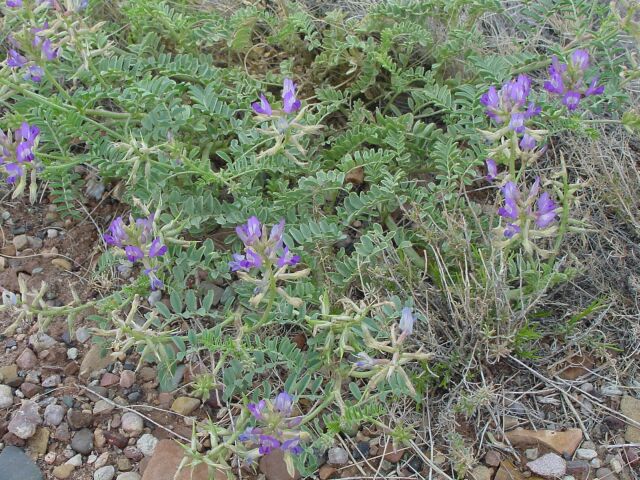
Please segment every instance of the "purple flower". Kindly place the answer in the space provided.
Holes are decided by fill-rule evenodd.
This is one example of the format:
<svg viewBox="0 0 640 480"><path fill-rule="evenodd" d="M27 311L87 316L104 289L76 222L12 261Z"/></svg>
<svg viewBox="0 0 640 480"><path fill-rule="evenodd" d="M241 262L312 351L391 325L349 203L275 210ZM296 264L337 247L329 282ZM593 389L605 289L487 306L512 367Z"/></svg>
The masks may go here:
<svg viewBox="0 0 640 480"><path fill-rule="evenodd" d="M18 178L22 177L24 174L24 168L20 165L16 163L8 163L4 165L7 173L7 177L6 179L7 183L12 184L16 182Z"/></svg>
<svg viewBox="0 0 640 480"><path fill-rule="evenodd" d="M296 111L301 107L301 103L296 97L296 86L292 80L288 78L285 78L283 84L282 98L283 100L283 110L287 113L291 113Z"/></svg>
<svg viewBox="0 0 640 480"><path fill-rule="evenodd" d="M144 270L144 274L148 275L150 282L150 288L154 291L162 289L164 286L163 282L155 275L158 270L158 266L153 268L149 268Z"/></svg>
<svg viewBox="0 0 640 480"><path fill-rule="evenodd" d="M153 233L154 215L153 213L146 218L140 218L136 219L135 224L139 231L140 242L146 244L150 240Z"/></svg>
<svg viewBox="0 0 640 480"><path fill-rule="evenodd" d="M123 247L124 242L126 242L129 238L125 230L124 221L123 223L122 217L118 217L112 221L108 229L110 233L103 235L103 239L107 244L120 247Z"/></svg>
<svg viewBox="0 0 640 480"><path fill-rule="evenodd" d="M522 150L529 151L534 149L536 145L536 140L532 136L527 133L525 133L522 138L519 145Z"/></svg>
<svg viewBox="0 0 640 480"><path fill-rule="evenodd" d="M236 227L236 232L238 236L243 242L246 246L250 246L257 242L261 237L262 233L262 229L260 221L257 217L253 216L248 219L246 224Z"/></svg>
<svg viewBox="0 0 640 480"><path fill-rule="evenodd" d="M487 170L486 180L490 182L493 182L497 177L498 173L497 169L497 165L494 159L490 158L487 158L485 162Z"/></svg>
<svg viewBox="0 0 640 480"><path fill-rule="evenodd" d="M547 227L556 220L556 205L547 192L543 192L538 199L536 203L537 210L533 213L536 220L537 227L542 229Z"/></svg>
<svg viewBox="0 0 640 480"><path fill-rule="evenodd" d="M40 130L36 125L30 126L27 122L23 122L18 132L18 136L21 141L34 142L39 134Z"/></svg>
<svg viewBox="0 0 640 480"><path fill-rule="evenodd" d="M302 447L299 445L300 441L299 437L295 437L297 438L289 439L282 443L281 448L283 451L287 451L295 455L302 453Z"/></svg>
<svg viewBox="0 0 640 480"><path fill-rule="evenodd" d="M291 415L293 406L293 399L286 391L282 391L284 392L279 393L274 402L274 409L286 417Z"/></svg>
<svg viewBox="0 0 640 480"><path fill-rule="evenodd" d="M514 182L508 182L502 187L502 191L505 201L504 207L499 208L498 214L504 218L517 219L519 215L518 203L519 197L519 192L517 187Z"/></svg>
<svg viewBox="0 0 640 480"><path fill-rule="evenodd" d="M588 88L585 90L584 95L585 97L594 95L598 95L603 93L605 87L602 85L598 86L597 83L599 79L598 75L592 79L592 80Z"/></svg>
<svg viewBox="0 0 640 480"><path fill-rule="evenodd" d="M270 116L272 115L272 108L266 97L262 93L260 96L260 102L253 102L252 107L255 113Z"/></svg>
<svg viewBox="0 0 640 480"><path fill-rule="evenodd" d="M405 306L402 310L401 318L399 323L399 327L402 333L402 335L407 336L412 334L415 321L411 308Z"/></svg>
<svg viewBox="0 0 640 480"><path fill-rule="evenodd" d="M260 400L257 404L253 403L249 403L247 407L251 414L258 420L262 420L264 419L263 412L266 406L266 401L264 400Z"/></svg>
<svg viewBox="0 0 640 480"><path fill-rule="evenodd" d="M270 435L263 434L259 436L259 452L261 455L265 455L269 454L272 450L277 449L282 445L275 437Z"/></svg>
<svg viewBox="0 0 640 480"><path fill-rule="evenodd" d="M20 68L26 65L28 60L18 52L14 49L10 49L8 53L7 65L12 68Z"/></svg>
<svg viewBox="0 0 640 480"><path fill-rule="evenodd" d="M154 257L158 257L164 255L167 251L167 247L166 245L162 245L160 240L159 238L155 238L152 242L150 247L149 250L149 257L154 258Z"/></svg>
<svg viewBox="0 0 640 480"><path fill-rule="evenodd" d="M23 4L22 0L6 0L6 6L12 8L18 8L23 6Z"/></svg>
<svg viewBox="0 0 640 480"><path fill-rule="evenodd" d="M53 48L52 43L50 39L44 39L41 44L41 50L44 56L47 60L51 61L55 59L59 56L59 48Z"/></svg>
<svg viewBox="0 0 640 480"><path fill-rule="evenodd" d="M299 255L292 254L287 246L285 246L283 253L278 259L277 264L279 268L281 268L287 265L292 266L296 265L301 260Z"/></svg>
<svg viewBox="0 0 640 480"><path fill-rule="evenodd" d="M505 229L504 234L505 238L511 238L515 235L521 232L521 229L517 224L509 223Z"/></svg>
<svg viewBox="0 0 640 480"><path fill-rule="evenodd" d="M44 75L44 70L40 66L34 65L29 67L23 78L37 83L41 82Z"/></svg>
<svg viewBox="0 0 640 480"><path fill-rule="evenodd" d="M282 247L283 239L285 224L285 220L281 218L280 222L274 225L273 226L270 233L269 241L273 248L274 249L278 249Z"/></svg>
<svg viewBox="0 0 640 480"><path fill-rule="evenodd" d="M262 258L258 253L248 247L246 250L246 255L238 254L237 253L232 255L233 260L229 264L231 271L237 271L239 270L248 271L252 268L260 268L263 262Z"/></svg>
<svg viewBox="0 0 640 480"><path fill-rule="evenodd" d="M578 106L580 101L581 95L579 92L569 91L563 95L562 103L571 111L575 110Z"/></svg>
<svg viewBox="0 0 640 480"><path fill-rule="evenodd" d="M365 352L360 352L355 356L358 360L354 362L354 365L359 368L364 368L368 369L373 367L376 365L376 361Z"/></svg>
<svg viewBox="0 0 640 480"><path fill-rule="evenodd" d="M480 103L487 107L485 113L498 124L502 124L508 120L509 128L519 133L524 132L525 127L524 122L541 111L531 101L526 109L525 106L531 90L531 81L528 76L521 74L516 79L506 82L498 92L494 86L491 86L487 92L481 96Z"/></svg>
<svg viewBox="0 0 640 480"><path fill-rule="evenodd" d="M130 245L126 246L124 250L128 260L133 263L144 258L144 253L139 247Z"/></svg>
<svg viewBox="0 0 640 480"><path fill-rule="evenodd" d="M589 53L585 50L580 49L573 52L570 57L570 63L573 68L584 71L584 70L588 69L589 65Z"/></svg>

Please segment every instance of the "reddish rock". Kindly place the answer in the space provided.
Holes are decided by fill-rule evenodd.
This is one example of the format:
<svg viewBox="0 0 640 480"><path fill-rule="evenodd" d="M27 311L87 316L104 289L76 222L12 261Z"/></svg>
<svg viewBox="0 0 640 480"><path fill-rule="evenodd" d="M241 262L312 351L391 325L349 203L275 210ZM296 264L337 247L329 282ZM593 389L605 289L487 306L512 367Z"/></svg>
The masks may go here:
<svg viewBox="0 0 640 480"><path fill-rule="evenodd" d="M84 428L88 428L92 423L93 417L91 412L83 411L73 408L68 410L67 415L67 420L69 427L73 430L78 430Z"/></svg>
<svg viewBox="0 0 640 480"><path fill-rule="evenodd" d="M267 480L297 480L302 478L298 471L294 472L294 476L292 476L288 473L282 450L275 450L270 453L261 457L259 464L260 471L264 474Z"/></svg>
<svg viewBox="0 0 640 480"><path fill-rule="evenodd" d="M638 448L630 447L624 447L624 458L627 464L631 467L635 467L640 466L640 456Z"/></svg>
<svg viewBox="0 0 640 480"><path fill-rule="evenodd" d="M405 451L404 449L394 450L392 447L391 451L388 451L384 456L384 460L394 464L400 462L403 456L404 456Z"/></svg>
<svg viewBox="0 0 640 480"><path fill-rule="evenodd" d="M550 448L559 454L565 454L572 455L580 444L583 436L581 429L571 429L564 431L538 430L537 431L521 429L516 429L505 434L508 441L515 447L521 448L524 447L534 447L542 445Z"/></svg>
<svg viewBox="0 0 640 480"><path fill-rule="evenodd" d="M124 448L123 452L126 458L136 461L141 461L144 456L143 454L137 447L133 446L129 446L125 448Z"/></svg>
<svg viewBox="0 0 640 480"><path fill-rule="evenodd" d="M157 399L160 407L163 408L168 409L171 405L174 399L173 395L170 393L164 392L159 394Z"/></svg>
<svg viewBox="0 0 640 480"><path fill-rule="evenodd" d="M19 447L24 447L26 444L26 440L21 438L10 432L7 432L2 438L3 442L7 445L11 445Z"/></svg>
<svg viewBox="0 0 640 480"><path fill-rule="evenodd" d="M80 367L78 363L76 362L69 362L65 364L63 371L66 376L71 376L76 375L79 371Z"/></svg>
<svg viewBox="0 0 640 480"><path fill-rule="evenodd" d="M144 470L144 474L141 480L226 480L227 478L225 473L219 470L209 473L208 467L204 464L200 464L193 469L185 467L176 475L177 470L186 452L175 441L169 440L161 440L156 447L154 454ZM277 480L285 480L284 476L283 478ZM274 478L268 479L269 480L275 480Z"/></svg>
<svg viewBox="0 0 640 480"><path fill-rule="evenodd" d="M52 436L54 439L59 441L63 443L67 443L70 441L71 437L70 431L67 423L63 422L56 428Z"/></svg>
<svg viewBox="0 0 640 480"><path fill-rule="evenodd" d="M108 387L113 386L119 384L120 380L120 376L110 373L106 373L101 377L100 386L104 387Z"/></svg>
<svg viewBox="0 0 640 480"><path fill-rule="evenodd" d="M109 431L105 431L103 434L108 444L115 446L120 449L124 449L128 444L128 438L123 435L116 432Z"/></svg>
<svg viewBox="0 0 640 480"><path fill-rule="evenodd" d="M500 453L494 450L489 450L485 455L484 460L485 464L491 467L497 467L500 465L501 461L501 457Z"/></svg>
<svg viewBox="0 0 640 480"><path fill-rule="evenodd" d="M577 480L586 480L589 476L590 470L590 466L588 462L583 460L578 460L574 461L567 461L566 466L566 474L572 476Z"/></svg>
<svg viewBox="0 0 640 480"><path fill-rule="evenodd" d="M324 465L319 468L319 476L320 480L327 480L331 478L337 471L337 469L327 464Z"/></svg>
<svg viewBox="0 0 640 480"><path fill-rule="evenodd" d="M25 370L29 370L35 367L37 363L37 358L33 351L29 348L25 348L21 354L20 354L16 360L16 364L20 369Z"/></svg>
<svg viewBox="0 0 640 480"><path fill-rule="evenodd" d="M29 382L25 382L21 385L20 389L25 396L27 398L31 398L37 395L43 391L43 389L41 385L37 385Z"/></svg>
<svg viewBox="0 0 640 480"><path fill-rule="evenodd" d="M136 376L134 372L129 370L125 370L121 373L119 383L120 387L125 388L130 388L135 384Z"/></svg>

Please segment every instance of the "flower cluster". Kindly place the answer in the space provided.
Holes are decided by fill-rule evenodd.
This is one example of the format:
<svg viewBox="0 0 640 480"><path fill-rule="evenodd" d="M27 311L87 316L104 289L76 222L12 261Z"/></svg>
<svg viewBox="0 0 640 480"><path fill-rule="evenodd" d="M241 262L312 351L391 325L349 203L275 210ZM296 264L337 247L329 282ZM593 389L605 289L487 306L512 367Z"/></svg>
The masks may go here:
<svg viewBox="0 0 640 480"><path fill-rule="evenodd" d="M264 399L256 403L249 403L248 409L259 426L247 428L245 432L240 435L239 440L250 444L256 448L248 454L249 459L268 454L275 450L280 450L286 455L297 455L303 452L300 444L306 435L297 428L302 420L302 416L293 416L293 399L287 392L283 391L277 395L273 401Z"/></svg>
<svg viewBox="0 0 640 480"><path fill-rule="evenodd" d="M10 131L7 135L0 129L0 163L4 168L7 178L7 183L12 184L25 175L25 167L34 161L36 157L33 151L36 146L40 129L34 125L30 125L24 121L20 127L13 135L13 139Z"/></svg>
<svg viewBox="0 0 640 480"><path fill-rule="evenodd" d="M498 92L495 86L491 86L488 92L482 95L480 102L486 107L485 113L498 124L501 125L507 123L509 129L519 134L527 133L525 124L527 120L540 113L541 109L535 106L534 102L528 102L528 98L531 90L531 81L527 75L520 74L516 79L506 82Z"/></svg>
<svg viewBox="0 0 640 480"><path fill-rule="evenodd" d="M587 97L604 93L604 86L598 84L599 77L595 76L589 81L585 81L585 75L590 63L589 54L586 50L577 50L571 54L568 64L564 64L560 63L557 57L553 55L551 65L549 68L550 79L544 83L544 89L550 93L560 96L564 105L571 111L575 110L578 107L580 100Z"/></svg>
<svg viewBox="0 0 640 480"><path fill-rule="evenodd" d="M135 220L130 216L129 225L125 225L122 217L118 217L111 222L107 233L103 235L103 239L108 245L117 247L123 250L127 260L133 264L138 261L142 262L144 266L144 273L149 277L152 290L158 290L164 288L164 283L155 275L160 267L152 265L159 257L163 256L167 251L166 245L163 245L160 238L154 236L154 215L151 215L147 218L139 218Z"/></svg>
<svg viewBox="0 0 640 480"><path fill-rule="evenodd" d="M88 0L66 0L65 4L67 11L80 11L88 7ZM21 8L26 5L24 5L24 0L6 0L7 7L12 8ZM36 5L46 5L50 7L57 7L58 5L57 0L36 0ZM29 0L27 0L28 4Z"/></svg>
<svg viewBox="0 0 640 480"><path fill-rule="evenodd" d="M550 228L557 218L557 206L547 191L540 193L540 178L537 177L526 198L522 195L517 185L511 181L507 182L501 189L504 200L504 205L498 209L498 214L506 220L507 224L503 232L505 238L510 239L521 237L526 247L531 236L548 236ZM543 229L548 231L542 234Z"/></svg>
<svg viewBox="0 0 640 480"><path fill-rule="evenodd" d="M256 115L256 119L260 121L272 121L272 127L261 129L264 133L274 138L276 142L274 146L262 152L259 157L270 156L280 152L297 164L305 164L296 159L286 148L287 144L292 144L300 154L305 155L306 151L300 142L301 138L308 133L314 133L321 129L321 125L304 125L300 123L304 112L296 93L297 86L291 79L285 78L283 82L282 99L282 110L274 110L264 93L259 96L260 100L251 104L253 111ZM291 116L297 112L296 117Z"/></svg>
<svg viewBox="0 0 640 480"><path fill-rule="evenodd" d="M27 71L24 75L24 79L33 81L37 83L41 81L44 75L44 71L40 64L41 61L52 61L59 57L60 53L60 48L55 48L51 40L45 36L49 26L46 21L42 28L32 28L30 31L30 41L28 46L24 48L27 57L20 53L17 49L21 48L21 44L14 39L10 40L14 47L8 51L7 65L12 68L17 69L26 67ZM31 61L26 57L34 59Z"/></svg>

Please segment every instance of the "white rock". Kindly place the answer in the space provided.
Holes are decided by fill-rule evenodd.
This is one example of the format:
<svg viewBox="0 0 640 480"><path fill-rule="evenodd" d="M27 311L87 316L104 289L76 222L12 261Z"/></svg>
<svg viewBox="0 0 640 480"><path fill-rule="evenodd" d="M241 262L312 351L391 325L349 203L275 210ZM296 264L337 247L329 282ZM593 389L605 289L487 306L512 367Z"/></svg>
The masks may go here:
<svg viewBox="0 0 640 480"><path fill-rule="evenodd" d="M76 454L65 463L75 466L73 467L78 467L82 466L82 455L80 454Z"/></svg>
<svg viewBox="0 0 640 480"><path fill-rule="evenodd" d="M349 457L348 452L344 448L340 447L334 447L328 450L328 463L334 465L341 465L345 464L349 461Z"/></svg>
<svg viewBox="0 0 640 480"><path fill-rule="evenodd" d="M141 478L139 474L135 472L127 472L119 474L116 480L140 480Z"/></svg>
<svg viewBox="0 0 640 480"><path fill-rule="evenodd" d="M46 454L44 458L45 463L49 464L50 465L54 463L55 463L57 454L53 451L51 451Z"/></svg>
<svg viewBox="0 0 640 480"><path fill-rule="evenodd" d="M96 461L97 460L97 456L93 454L92 454L88 456L87 460L87 464L93 465Z"/></svg>
<svg viewBox="0 0 640 480"><path fill-rule="evenodd" d="M549 453L542 456L536 460L527 463L527 467L535 474L545 478L562 478L566 473L566 461L558 455L554 453Z"/></svg>
<svg viewBox="0 0 640 480"><path fill-rule="evenodd" d="M72 360L76 360L78 358L79 352L77 348L73 347L67 350L67 355L68 359Z"/></svg>
<svg viewBox="0 0 640 480"><path fill-rule="evenodd" d="M97 470L103 467L108 463L109 459L109 452L103 452L97 459L94 466Z"/></svg>
<svg viewBox="0 0 640 480"><path fill-rule="evenodd" d="M624 393L623 392L618 386L610 384L603 387L601 390L602 395L609 396L616 396L621 395Z"/></svg>
<svg viewBox="0 0 640 480"><path fill-rule="evenodd" d="M583 448L580 448L576 450L576 455L578 459L585 460L591 460L597 457L597 453L595 450Z"/></svg>
<svg viewBox="0 0 640 480"><path fill-rule="evenodd" d="M96 415L104 414L109 413L114 410L114 406L109 402L105 401L107 400L99 399L95 404L93 410L93 414Z"/></svg>
<svg viewBox="0 0 640 480"><path fill-rule="evenodd" d="M108 466L104 466L95 471L93 476L94 480L112 480L115 475L115 468L109 464Z"/></svg>
<svg viewBox="0 0 640 480"><path fill-rule="evenodd" d="M130 435L135 436L139 435L142 431L144 427L143 419L137 413L131 412L127 412L122 416L121 425L124 432Z"/></svg>
<svg viewBox="0 0 640 480"><path fill-rule="evenodd" d="M6 385L0 385L0 409L8 408L8 407L12 406L13 402L13 395L11 387Z"/></svg>
<svg viewBox="0 0 640 480"><path fill-rule="evenodd" d="M76 340L80 343L86 343L89 339L91 335L88 329L81 327L76 330Z"/></svg>
<svg viewBox="0 0 640 480"><path fill-rule="evenodd" d="M44 415L44 424L50 426L57 426L61 424L64 418L66 411L65 407L61 405L54 404L50 404L45 408Z"/></svg>
<svg viewBox="0 0 640 480"><path fill-rule="evenodd" d="M614 457L610 460L609 465L612 471L617 474L621 473L623 469L623 467L622 463L619 458Z"/></svg>
<svg viewBox="0 0 640 480"><path fill-rule="evenodd" d="M590 462L591 467L595 469L601 468L602 467L602 463L601 459L597 458L593 458Z"/></svg>
<svg viewBox="0 0 640 480"><path fill-rule="evenodd" d="M48 228L47 233L48 238L56 238L58 235L58 230L56 229L49 229Z"/></svg>
<svg viewBox="0 0 640 480"><path fill-rule="evenodd" d="M157 438L150 434L143 434L138 440L136 444L138 448L144 455L149 457L153 455L154 452L159 441Z"/></svg>

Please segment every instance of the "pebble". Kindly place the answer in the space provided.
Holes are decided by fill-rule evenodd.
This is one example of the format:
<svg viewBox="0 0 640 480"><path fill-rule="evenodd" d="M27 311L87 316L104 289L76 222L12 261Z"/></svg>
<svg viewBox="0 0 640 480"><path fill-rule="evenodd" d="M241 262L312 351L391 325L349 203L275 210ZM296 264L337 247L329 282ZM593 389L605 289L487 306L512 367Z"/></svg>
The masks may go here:
<svg viewBox="0 0 640 480"><path fill-rule="evenodd" d="M23 401L22 405L14 414L8 426L8 431L22 439L27 439L31 437L35 434L37 427L42 421L42 420L39 414L39 408L37 404L31 401Z"/></svg>
<svg viewBox="0 0 640 480"><path fill-rule="evenodd" d="M93 410L93 415L96 415L107 414L113 411L114 410L114 406L110 402L101 399L95 403Z"/></svg>
<svg viewBox="0 0 640 480"><path fill-rule="evenodd" d="M71 360L75 360L78 358L79 352L77 348L73 347L67 350L67 358Z"/></svg>
<svg viewBox="0 0 640 480"><path fill-rule="evenodd" d="M66 463L75 467L79 467L82 466L82 455L78 453L69 459Z"/></svg>
<svg viewBox="0 0 640 480"><path fill-rule="evenodd" d="M301 478L301 475L295 470L293 477L289 473L286 464L283 458L283 451L278 449L273 451L270 453L261 457L259 464L260 471L264 474L267 480L296 480Z"/></svg>
<svg viewBox="0 0 640 480"><path fill-rule="evenodd" d="M616 474L621 473L623 469L623 465L620 459L615 457L610 460L609 465L610 469Z"/></svg>
<svg viewBox="0 0 640 480"><path fill-rule="evenodd" d="M604 386L601 390L601 394L605 396L618 396L623 394L624 393L618 386L609 384L611 385L609 385Z"/></svg>
<svg viewBox="0 0 640 480"><path fill-rule="evenodd" d="M138 436L142 431L144 427L143 419L137 413L131 412L126 412L122 417L121 424L123 431L128 434L132 436Z"/></svg>
<svg viewBox="0 0 640 480"><path fill-rule="evenodd" d="M115 475L115 468L109 464L108 466L104 466L96 470L93 476L93 480L112 480Z"/></svg>
<svg viewBox="0 0 640 480"><path fill-rule="evenodd" d="M602 462L599 458L595 457L597 458L593 458L590 462L591 467L595 469L602 467Z"/></svg>
<svg viewBox="0 0 640 480"><path fill-rule="evenodd" d="M139 474L134 472L127 472L119 474L116 480L140 480L141 478Z"/></svg>
<svg viewBox="0 0 640 480"><path fill-rule="evenodd" d="M141 451L143 455L148 457L152 456L154 452L159 441L157 438L150 434L143 434L138 440L136 444L137 448Z"/></svg>
<svg viewBox="0 0 640 480"><path fill-rule="evenodd" d="M137 447L133 446L127 446L123 451L125 457L130 459L134 461L141 461L144 456L140 450Z"/></svg>
<svg viewBox="0 0 640 480"><path fill-rule="evenodd" d="M42 475L33 460L26 455L21 449L14 446L6 446L0 455L0 471L3 479L38 480L42 480Z"/></svg>
<svg viewBox="0 0 640 480"><path fill-rule="evenodd" d="M83 344L87 342L89 339L91 335L88 329L83 327L77 329L75 333L76 339L78 342Z"/></svg>
<svg viewBox="0 0 640 480"><path fill-rule="evenodd" d="M0 385L0 409L8 408L13 405L13 395L11 387L7 385Z"/></svg>
<svg viewBox="0 0 640 480"><path fill-rule="evenodd" d="M562 478L566 473L567 467L564 459L555 453L549 453L542 456L534 461L527 463L527 467L535 474L545 478Z"/></svg>
<svg viewBox="0 0 640 480"><path fill-rule="evenodd" d="M83 411L76 408L70 408L67 413L67 421L71 429L76 430L89 427L92 423L93 419L91 412L87 411Z"/></svg>
<svg viewBox="0 0 640 480"><path fill-rule="evenodd" d="M130 461L128 458L124 457L120 457L117 461L117 470L123 472L127 472L133 469Z"/></svg>
<svg viewBox="0 0 640 480"><path fill-rule="evenodd" d="M71 262L64 258L56 258L51 261L51 264L63 270L68 270L68 271L72 269L72 265Z"/></svg>
<svg viewBox="0 0 640 480"><path fill-rule="evenodd" d="M171 410L179 414L187 416L194 412L200 405L200 401L194 398L182 396L175 399L171 407Z"/></svg>
<svg viewBox="0 0 640 480"><path fill-rule="evenodd" d="M580 448L576 450L576 455L578 459L585 460L591 460L597 457L597 453L595 450L584 448Z"/></svg>
<svg viewBox="0 0 640 480"><path fill-rule="evenodd" d="M361 441L356 443L355 449L353 449L352 454L356 461L368 458L370 449L369 442L365 441Z"/></svg>
<svg viewBox="0 0 640 480"><path fill-rule="evenodd" d="M598 479L605 480L615 480L618 478L617 477L610 469L606 468L599 468L596 472L596 476Z"/></svg>
<svg viewBox="0 0 640 480"><path fill-rule="evenodd" d="M27 247L28 243L28 239L26 235L24 234L19 234L21 235L17 235L13 238L12 242L16 250L19 251Z"/></svg>
<svg viewBox="0 0 640 480"><path fill-rule="evenodd" d="M129 370L125 370L121 373L119 383L120 387L125 388L130 388L135 384L136 376L134 372Z"/></svg>
<svg viewBox="0 0 640 480"><path fill-rule="evenodd" d="M104 452L96 459L95 463L94 468L99 469L107 464L109 460L109 452Z"/></svg>
<svg viewBox="0 0 640 480"><path fill-rule="evenodd" d="M636 422L640 422L640 399L627 395L622 397L620 405L620 412L625 416ZM625 440L629 443L640 443L640 428L638 428L633 425L627 425L625 433Z"/></svg>
<svg viewBox="0 0 640 480"><path fill-rule="evenodd" d="M16 366L22 370L29 370L35 367L37 362L37 358L33 351L29 348L25 348L21 354L20 354L16 360Z"/></svg>
<svg viewBox="0 0 640 480"><path fill-rule="evenodd" d="M56 229L47 229L47 237L51 239L56 238L58 235L58 230Z"/></svg>
<svg viewBox="0 0 640 480"><path fill-rule="evenodd" d="M574 461L567 461L567 474L571 475L577 480L587 480L589 476L591 470L589 464L585 461L579 460Z"/></svg>
<svg viewBox="0 0 640 480"><path fill-rule="evenodd" d="M53 388L57 386L61 383L61 379L60 375L55 374L57 375L52 375L46 378L42 381L42 386L46 388Z"/></svg>
<svg viewBox="0 0 640 480"><path fill-rule="evenodd" d="M75 467L69 464L63 464L55 467L52 472L55 478L59 479L64 480L69 478L73 472Z"/></svg>
<svg viewBox="0 0 640 480"><path fill-rule="evenodd" d="M348 452L344 448L340 447L333 447L328 450L328 463L334 465L342 465L346 464L349 460Z"/></svg>
<svg viewBox="0 0 640 480"><path fill-rule="evenodd" d="M533 448L525 450L525 457L529 460L534 460L538 458L539 454L539 452L537 448Z"/></svg>
<svg viewBox="0 0 640 480"><path fill-rule="evenodd" d="M84 428L75 433L72 439L71 443L71 447L77 452L82 454L87 455L92 452L93 446L93 434L91 430Z"/></svg>
<svg viewBox="0 0 640 480"><path fill-rule="evenodd" d="M120 380L119 376L112 373L105 373L101 378L100 382L100 386L105 387L110 387L118 384Z"/></svg>
<svg viewBox="0 0 640 480"><path fill-rule="evenodd" d="M57 345L57 341L47 334L42 332L39 332L34 334L29 337L29 343L37 353L39 353L45 350L49 350L53 348Z"/></svg>
<svg viewBox="0 0 640 480"><path fill-rule="evenodd" d="M55 452L54 451L50 451L52 452L47 453L44 458L45 463L50 464L48 465L54 464L57 456Z"/></svg>
<svg viewBox="0 0 640 480"><path fill-rule="evenodd" d="M487 465L491 467L497 467L500 465L501 461L501 454L494 450L489 450L485 455L484 460Z"/></svg>
<svg viewBox="0 0 640 480"><path fill-rule="evenodd" d="M470 477L474 480L492 480L493 470L483 465L478 465L471 470Z"/></svg>

